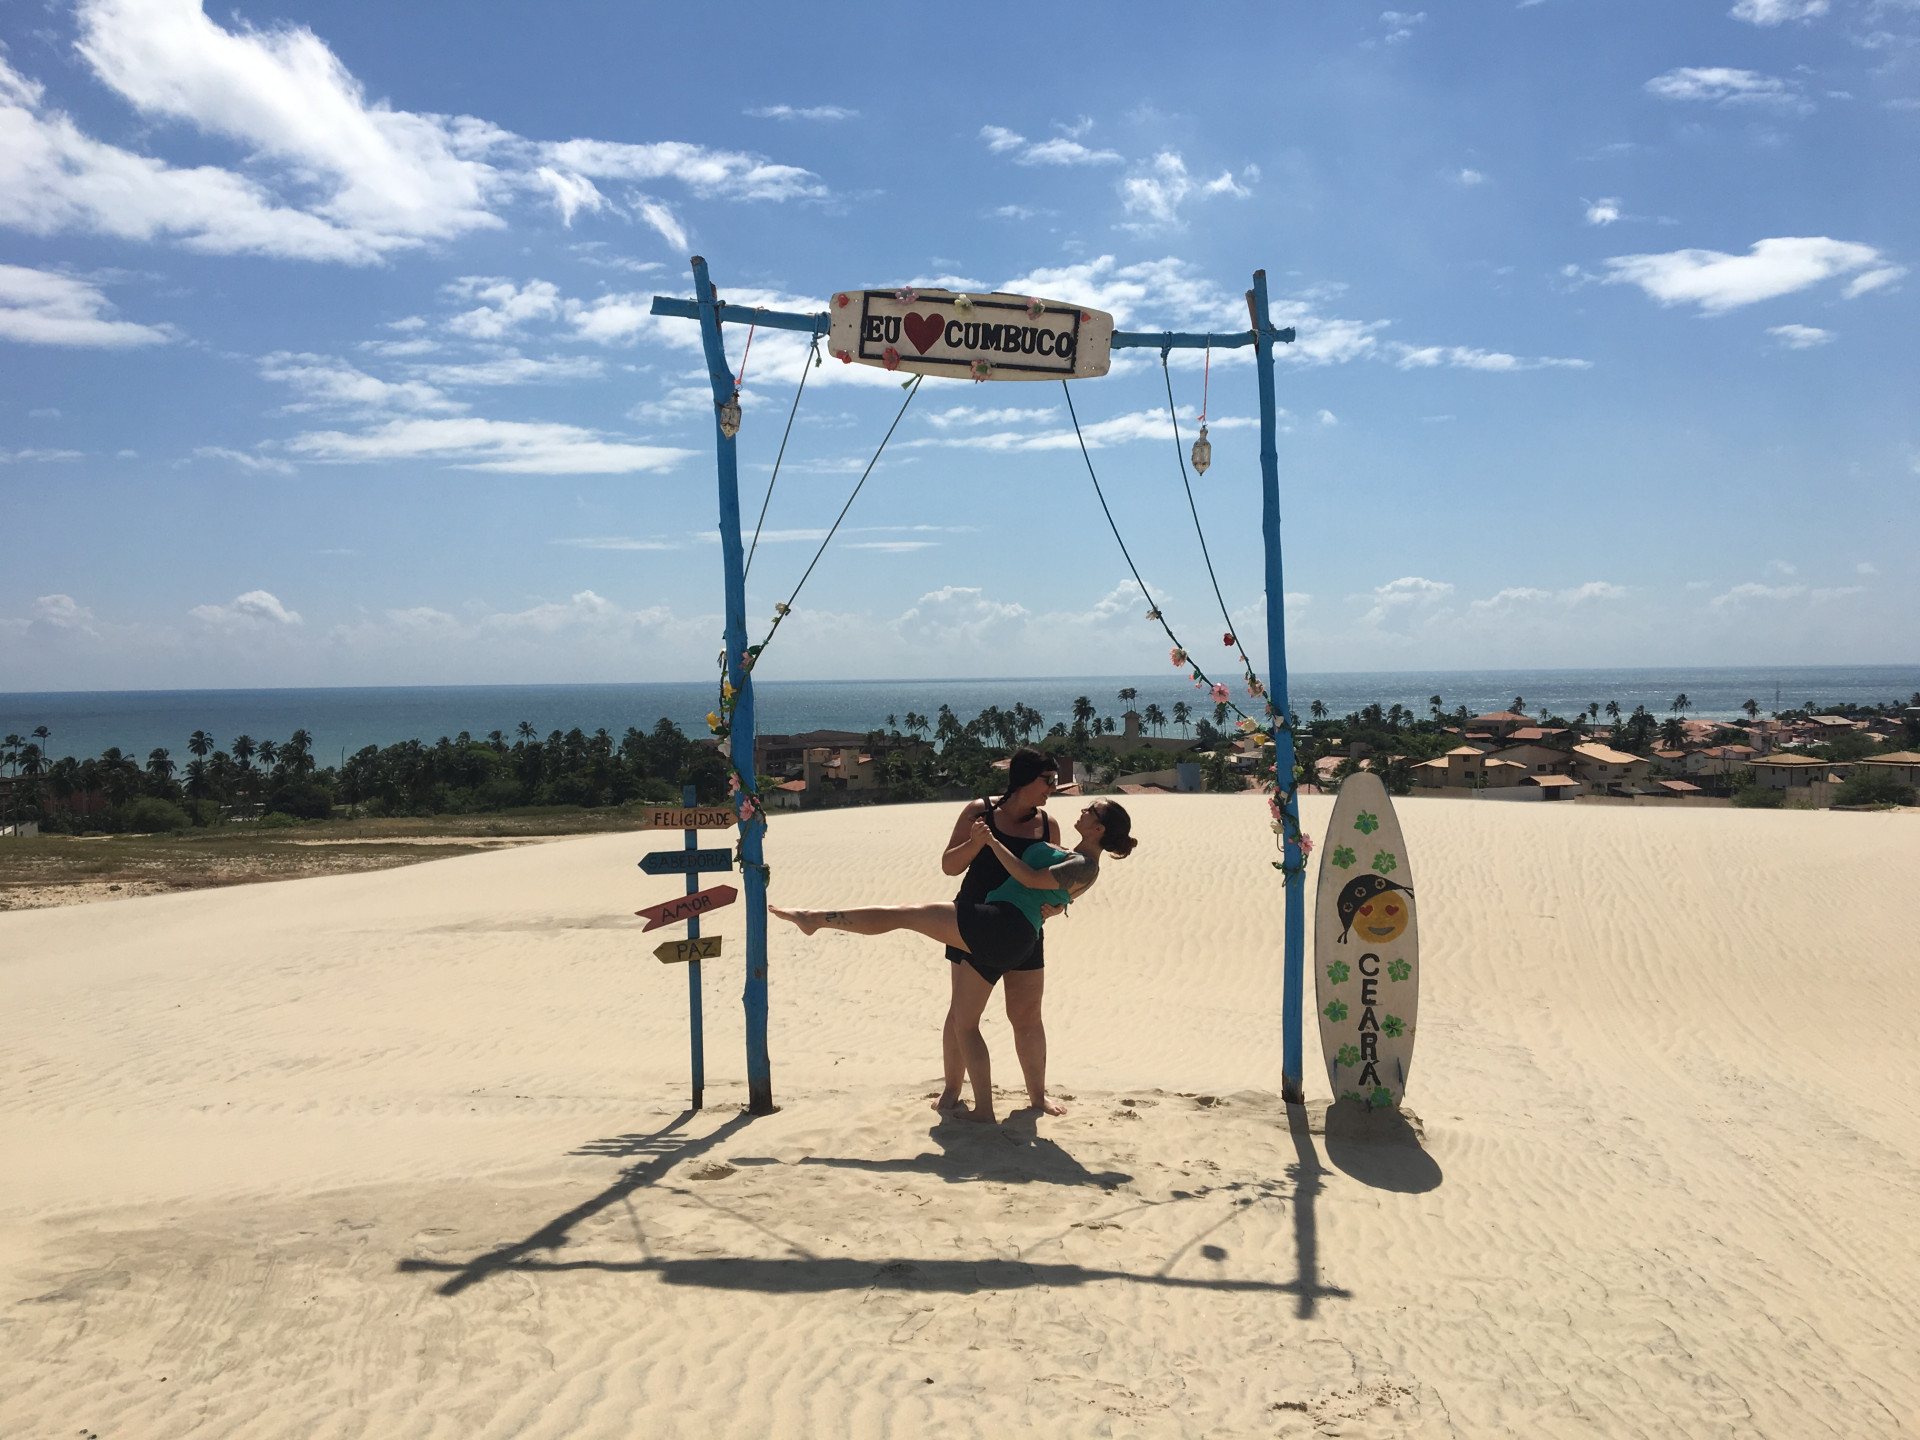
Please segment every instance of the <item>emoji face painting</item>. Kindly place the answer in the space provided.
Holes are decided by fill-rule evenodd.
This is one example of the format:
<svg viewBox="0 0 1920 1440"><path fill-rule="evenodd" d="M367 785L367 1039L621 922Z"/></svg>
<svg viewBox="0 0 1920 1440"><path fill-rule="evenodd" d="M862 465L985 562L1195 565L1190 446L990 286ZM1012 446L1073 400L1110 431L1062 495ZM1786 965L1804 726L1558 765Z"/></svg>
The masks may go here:
<svg viewBox="0 0 1920 1440"><path fill-rule="evenodd" d="M1336 904L1342 926L1338 941L1345 944L1350 933L1357 933L1366 944L1387 944L1405 934L1410 918L1412 889L1378 875L1357 877L1342 888Z"/></svg>

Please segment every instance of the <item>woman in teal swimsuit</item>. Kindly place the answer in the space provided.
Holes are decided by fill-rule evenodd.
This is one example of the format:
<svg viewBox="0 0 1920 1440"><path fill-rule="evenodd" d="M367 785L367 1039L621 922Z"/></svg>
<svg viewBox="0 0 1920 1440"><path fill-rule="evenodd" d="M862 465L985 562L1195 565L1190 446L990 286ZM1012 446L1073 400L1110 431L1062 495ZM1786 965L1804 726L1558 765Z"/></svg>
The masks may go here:
<svg viewBox="0 0 1920 1440"><path fill-rule="evenodd" d="M1011 878L973 906L953 902L827 910L769 910L809 934L826 927L870 936L908 929L966 953L965 971L974 972L955 990L962 1041L975 1100L972 1119L994 1120L989 1055L978 1024L996 981L1027 958L1042 931L1044 905L1066 905L1096 882L1103 853L1123 857L1135 848L1129 814L1114 800L1096 800L1082 811L1074 825L1080 842L1068 852L1036 839L1019 856L1005 846L985 820L975 821L975 838L992 849Z"/></svg>

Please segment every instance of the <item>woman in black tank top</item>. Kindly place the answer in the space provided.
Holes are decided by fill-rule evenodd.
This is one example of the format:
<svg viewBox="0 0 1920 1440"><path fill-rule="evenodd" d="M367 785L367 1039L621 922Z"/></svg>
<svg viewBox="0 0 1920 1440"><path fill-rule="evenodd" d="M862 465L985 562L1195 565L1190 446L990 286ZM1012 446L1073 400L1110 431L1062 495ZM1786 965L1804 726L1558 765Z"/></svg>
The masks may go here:
<svg viewBox="0 0 1920 1440"><path fill-rule="evenodd" d="M1007 792L998 800L971 801L959 818L941 862L946 873L964 876L955 902L966 905L977 904L1010 877L992 849L972 839L973 823L982 817L1002 843L1017 855L1036 838L1059 844L1058 824L1041 807L1056 783L1054 756L1025 747L1010 758ZM1005 973L1005 1004L1031 1105L1052 1115L1065 1111L1046 1094L1046 1040L1041 1010L1044 987L1044 931L1025 962ZM964 1021L977 1028L978 998L969 992L988 981L974 969L966 952L949 947L946 955L953 964L954 999L943 1027L944 1086L934 1108L943 1112L958 1107L965 1068L961 1029Z"/></svg>

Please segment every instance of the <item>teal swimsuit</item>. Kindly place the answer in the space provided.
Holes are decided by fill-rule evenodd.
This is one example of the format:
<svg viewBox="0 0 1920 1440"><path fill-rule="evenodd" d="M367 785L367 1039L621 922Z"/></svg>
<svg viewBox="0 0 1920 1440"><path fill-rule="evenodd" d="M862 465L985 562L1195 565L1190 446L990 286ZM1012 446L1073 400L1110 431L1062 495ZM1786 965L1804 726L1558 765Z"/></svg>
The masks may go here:
<svg viewBox="0 0 1920 1440"><path fill-rule="evenodd" d="M987 894L986 903L1001 901L1010 902L1024 914L1037 933L1043 924L1042 907L1048 904L1062 906L1069 904L1069 892L1061 888L1042 890L1029 887L1011 878ZM1024 863L1038 870L1048 870L1066 861L1072 852L1062 850L1043 840L1036 840L1019 856Z"/></svg>
<svg viewBox="0 0 1920 1440"><path fill-rule="evenodd" d="M966 947L964 952L949 952L964 961L992 985L1007 971L1023 967L1039 943L1043 923L1042 906L1068 904L1069 892L1063 888L1033 889L1010 877L976 904L956 903L956 923ZM1071 853L1037 839L1022 852L1021 859L1034 869L1049 869L1067 860Z"/></svg>

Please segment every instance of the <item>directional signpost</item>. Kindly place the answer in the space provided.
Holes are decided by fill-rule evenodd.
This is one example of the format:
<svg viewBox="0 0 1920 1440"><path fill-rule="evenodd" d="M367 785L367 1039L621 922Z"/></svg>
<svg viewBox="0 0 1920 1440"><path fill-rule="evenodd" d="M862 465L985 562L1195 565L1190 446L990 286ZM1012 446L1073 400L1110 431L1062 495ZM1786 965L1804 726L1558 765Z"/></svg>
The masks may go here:
<svg viewBox="0 0 1920 1440"><path fill-rule="evenodd" d="M635 912L648 920L643 932L683 920L689 928L686 941L668 941L653 951L662 964L688 963L692 1109L703 1109L704 1077L704 1049L700 960L720 957L722 936L700 937L698 915L734 902L738 893L733 887L724 885L699 890L699 873L732 871L732 853L726 849L697 849L699 829L725 829L737 822L727 807L699 807L694 786L683 787L683 808L656 808L644 812L643 829L683 829L685 850L652 852L641 859L638 866L648 875L685 874L687 895Z"/></svg>
<svg viewBox="0 0 1920 1440"><path fill-rule="evenodd" d="M639 868L649 875L688 874L690 885L694 883L694 873L702 871L726 871L732 869L731 851L723 849L700 850L692 848L697 832L686 831L688 838L688 849L679 852L667 851L650 853L639 862Z"/></svg>
<svg viewBox="0 0 1920 1440"><path fill-rule="evenodd" d="M649 921L643 928L643 933L674 923L693 920L703 913L733 904L739 893L733 886L721 885L638 910L635 914Z"/></svg>
<svg viewBox="0 0 1920 1440"><path fill-rule="evenodd" d="M654 954L662 964L689 963L695 968L690 973L696 974L699 960L719 957L722 953L722 936L707 936L678 941L667 941L656 947Z"/></svg>

